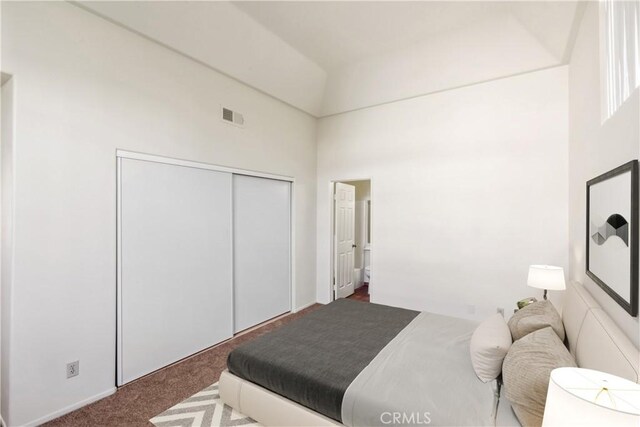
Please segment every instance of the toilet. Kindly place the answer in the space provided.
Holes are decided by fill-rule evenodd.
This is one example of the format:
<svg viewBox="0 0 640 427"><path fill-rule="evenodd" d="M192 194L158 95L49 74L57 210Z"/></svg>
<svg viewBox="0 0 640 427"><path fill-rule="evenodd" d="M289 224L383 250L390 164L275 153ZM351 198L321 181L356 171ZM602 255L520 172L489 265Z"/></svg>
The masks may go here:
<svg viewBox="0 0 640 427"><path fill-rule="evenodd" d="M370 281L371 274L370 265L370 245L367 244L363 250L364 252L364 268L363 279L364 283L368 284Z"/></svg>

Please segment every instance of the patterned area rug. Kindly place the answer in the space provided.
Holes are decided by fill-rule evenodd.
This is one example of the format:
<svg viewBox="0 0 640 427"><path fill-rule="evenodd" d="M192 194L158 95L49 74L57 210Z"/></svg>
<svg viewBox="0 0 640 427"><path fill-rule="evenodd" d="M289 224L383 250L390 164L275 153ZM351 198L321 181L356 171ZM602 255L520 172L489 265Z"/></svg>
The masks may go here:
<svg viewBox="0 0 640 427"><path fill-rule="evenodd" d="M158 427L209 427L218 426L222 427L233 426L261 426L256 421L236 411L232 408L221 401L219 396L218 383L215 383L190 397L157 416L149 420L153 424Z"/></svg>

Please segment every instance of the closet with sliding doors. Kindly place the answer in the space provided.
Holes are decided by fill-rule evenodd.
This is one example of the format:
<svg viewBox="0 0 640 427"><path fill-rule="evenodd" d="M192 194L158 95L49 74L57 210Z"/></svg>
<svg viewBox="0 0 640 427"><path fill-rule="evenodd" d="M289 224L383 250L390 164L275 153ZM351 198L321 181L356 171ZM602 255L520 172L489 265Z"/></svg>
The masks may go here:
<svg viewBox="0 0 640 427"><path fill-rule="evenodd" d="M117 384L122 385L232 337L236 333L291 310L291 205L292 179L142 154L118 151L117 158L117 266Z"/></svg>

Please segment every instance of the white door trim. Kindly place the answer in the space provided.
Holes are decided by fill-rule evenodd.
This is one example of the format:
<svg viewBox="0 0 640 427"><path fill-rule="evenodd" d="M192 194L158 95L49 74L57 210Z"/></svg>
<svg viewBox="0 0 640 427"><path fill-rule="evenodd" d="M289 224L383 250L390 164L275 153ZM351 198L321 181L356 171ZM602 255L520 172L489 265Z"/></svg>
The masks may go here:
<svg viewBox="0 0 640 427"><path fill-rule="evenodd" d="M122 164L121 157L116 157L116 221L116 310L116 379L115 384L118 388L123 382L123 372L122 363L123 359L122 336L123 331L122 326L122 193Z"/></svg>
<svg viewBox="0 0 640 427"><path fill-rule="evenodd" d="M196 168L230 173L286 181L295 182L295 178L288 176L256 171L211 164L188 160L172 158L162 156L116 149L116 157L147 161Z"/></svg>

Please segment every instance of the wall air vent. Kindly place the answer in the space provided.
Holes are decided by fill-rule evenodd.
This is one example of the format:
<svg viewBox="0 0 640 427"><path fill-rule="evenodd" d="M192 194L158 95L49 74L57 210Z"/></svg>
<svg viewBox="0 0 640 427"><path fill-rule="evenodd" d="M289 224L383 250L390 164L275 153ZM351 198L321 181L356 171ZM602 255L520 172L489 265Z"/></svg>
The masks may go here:
<svg viewBox="0 0 640 427"><path fill-rule="evenodd" d="M244 119L241 113L236 112L222 106L222 121L241 127L245 126L244 125Z"/></svg>

